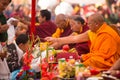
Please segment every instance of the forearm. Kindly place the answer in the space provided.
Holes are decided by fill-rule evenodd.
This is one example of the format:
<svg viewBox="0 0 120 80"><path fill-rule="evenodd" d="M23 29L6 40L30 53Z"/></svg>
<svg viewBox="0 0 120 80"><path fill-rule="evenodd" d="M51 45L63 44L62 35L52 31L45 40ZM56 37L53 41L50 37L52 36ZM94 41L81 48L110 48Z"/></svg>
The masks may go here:
<svg viewBox="0 0 120 80"><path fill-rule="evenodd" d="M120 70L120 65L119 62L120 64L120 59L118 59L110 69L111 70Z"/></svg>
<svg viewBox="0 0 120 80"><path fill-rule="evenodd" d="M61 43L61 45L66 44L76 43L80 43L85 42L89 40L89 36L88 36L87 32L74 36L69 36L61 38L58 38L58 43Z"/></svg>

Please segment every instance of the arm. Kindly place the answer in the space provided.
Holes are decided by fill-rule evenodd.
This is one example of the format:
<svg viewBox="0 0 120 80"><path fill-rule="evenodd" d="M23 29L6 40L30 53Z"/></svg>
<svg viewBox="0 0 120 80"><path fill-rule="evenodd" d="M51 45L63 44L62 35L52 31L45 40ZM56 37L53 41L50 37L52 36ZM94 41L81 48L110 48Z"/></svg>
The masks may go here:
<svg viewBox="0 0 120 80"><path fill-rule="evenodd" d="M89 40L89 36L88 36L87 32L84 32L84 33L74 36L69 36L61 38L58 38L58 42L62 44L62 45L65 44L78 43L85 42Z"/></svg>
<svg viewBox="0 0 120 80"><path fill-rule="evenodd" d="M75 36L69 36L60 38L56 38L48 37L44 39L47 40L47 41L52 43L52 45L50 46L57 47L58 47L65 44L78 43L85 42L89 40L88 32L87 31L83 33Z"/></svg>
<svg viewBox="0 0 120 80"><path fill-rule="evenodd" d="M115 64L109 69L112 70L120 70L120 57L116 62L117 63L113 63Z"/></svg>

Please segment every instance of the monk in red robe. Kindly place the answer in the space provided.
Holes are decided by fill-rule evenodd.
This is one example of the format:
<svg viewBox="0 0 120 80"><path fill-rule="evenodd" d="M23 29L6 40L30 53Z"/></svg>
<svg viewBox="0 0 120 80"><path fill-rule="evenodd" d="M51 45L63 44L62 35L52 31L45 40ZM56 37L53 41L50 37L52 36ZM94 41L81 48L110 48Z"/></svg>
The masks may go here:
<svg viewBox="0 0 120 80"><path fill-rule="evenodd" d="M35 35L38 35L41 39L41 41L45 41L42 39L49 36L53 36L52 35L56 30L57 28L55 24L50 20L51 18L51 13L47 10L41 10L40 13L40 15L38 19L39 19L40 25L38 26L36 26L35 33Z"/></svg>
<svg viewBox="0 0 120 80"><path fill-rule="evenodd" d="M77 35L85 32L89 29L86 23L85 24L85 20L81 17L79 16L75 16L70 20L71 28L73 32L71 35L72 36L76 36ZM74 44L76 45L74 46L77 51L79 55L88 53L89 51L88 41L80 43L78 43Z"/></svg>
<svg viewBox="0 0 120 80"><path fill-rule="evenodd" d="M70 22L68 18L63 14L60 14L56 16L55 21L55 22L57 26L57 29L56 32L51 36L57 38L59 37L62 37L69 36L72 32L70 25Z"/></svg>

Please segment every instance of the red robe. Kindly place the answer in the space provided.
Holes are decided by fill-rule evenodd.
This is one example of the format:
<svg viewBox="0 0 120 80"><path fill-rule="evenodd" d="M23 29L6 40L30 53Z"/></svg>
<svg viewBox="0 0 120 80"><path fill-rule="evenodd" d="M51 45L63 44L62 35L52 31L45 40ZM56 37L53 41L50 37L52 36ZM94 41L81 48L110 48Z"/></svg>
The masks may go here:
<svg viewBox="0 0 120 80"><path fill-rule="evenodd" d="M89 51L89 49L88 42L83 42L81 43L77 43L76 42L75 47L79 55L88 53ZM81 33L84 33L85 32L89 29L88 26L83 26L83 29Z"/></svg>
<svg viewBox="0 0 120 80"><path fill-rule="evenodd" d="M43 23L38 26L35 27L35 35L38 35L41 39L41 41L45 41L42 39L46 37L52 36L52 34L56 31L57 27L56 26L53 22L49 21L47 21Z"/></svg>

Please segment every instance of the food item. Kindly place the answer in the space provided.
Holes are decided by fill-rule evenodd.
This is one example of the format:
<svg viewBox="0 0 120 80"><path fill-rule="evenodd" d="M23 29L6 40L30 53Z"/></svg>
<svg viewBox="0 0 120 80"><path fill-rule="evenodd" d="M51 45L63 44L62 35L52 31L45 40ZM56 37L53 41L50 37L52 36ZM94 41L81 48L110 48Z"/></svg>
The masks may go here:
<svg viewBox="0 0 120 80"><path fill-rule="evenodd" d="M62 78L73 78L75 75L75 67L67 62L66 63L65 59L60 59L58 63L59 77Z"/></svg>
<svg viewBox="0 0 120 80"><path fill-rule="evenodd" d="M63 45L62 49L65 51L68 51L70 49L69 46L70 45Z"/></svg>

